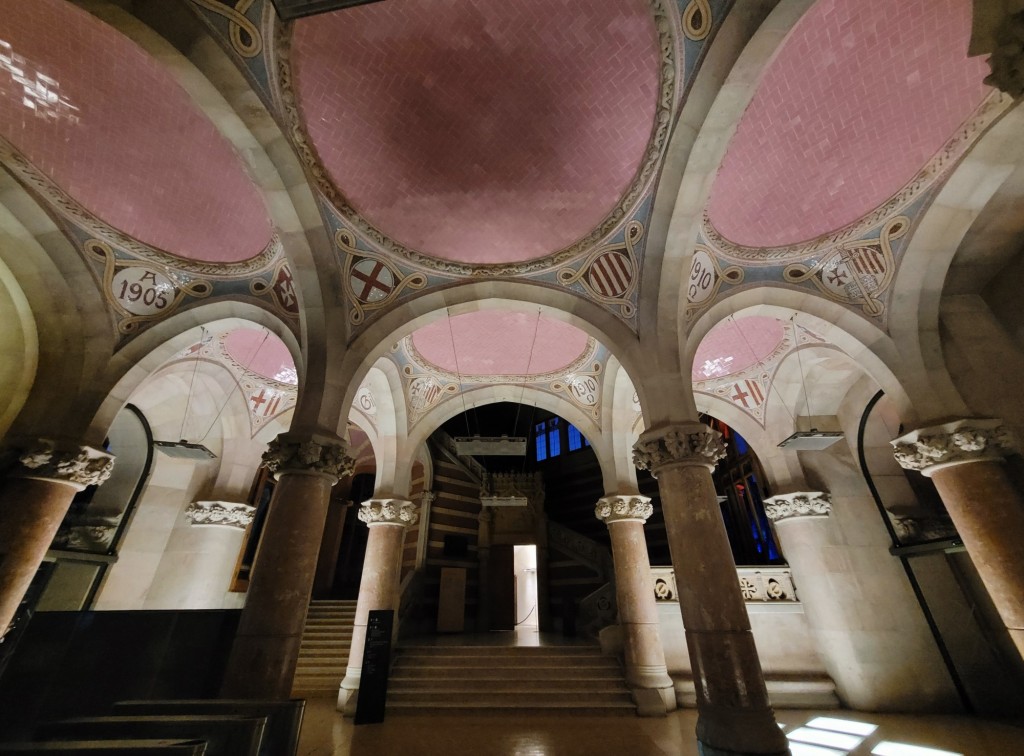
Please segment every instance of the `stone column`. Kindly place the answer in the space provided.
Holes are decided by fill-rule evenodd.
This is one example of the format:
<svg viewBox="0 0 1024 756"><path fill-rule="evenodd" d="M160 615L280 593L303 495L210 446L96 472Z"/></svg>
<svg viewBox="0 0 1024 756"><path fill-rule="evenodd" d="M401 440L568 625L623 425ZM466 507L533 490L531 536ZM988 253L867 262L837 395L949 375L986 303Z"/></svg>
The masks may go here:
<svg viewBox="0 0 1024 756"><path fill-rule="evenodd" d="M400 598L399 593L403 544L407 527L416 523L418 516L415 505L409 501L398 499L371 499L362 503L357 516L370 527L361 578L347 669L339 690L337 709L348 715L354 715L361 673L361 667L369 612L373 610L397 610ZM397 615L395 627L397 632Z"/></svg>
<svg viewBox="0 0 1024 756"><path fill-rule="evenodd" d="M279 435L270 445L262 460L275 475L277 482L268 510L237 634L229 659L221 693L224 698L289 698L312 587L331 489L340 477L351 474L353 462L346 455L346 444L339 439L320 436L299 436L290 433Z"/></svg>
<svg viewBox="0 0 1024 756"><path fill-rule="evenodd" d="M255 508L247 503L220 501L197 501L189 503L172 531L143 604L143 609L219 609L232 606L226 602L246 530L254 518Z"/></svg>
<svg viewBox="0 0 1024 756"><path fill-rule="evenodd" d="M711 474L715 464L726 454L720 433L698 422L652 429L643 434L633 449L636 467L649 470L657 476L697 697L698 718L696 734L703 756L733 756L741 754L789 754L787 739L777 725L767 692Z"/></svg>
<svg viewBox="0 0 1024 756"><path fill-rule="evenodd" d="M1005 454L1014 450L1014 443L1008 430L999 420L967 419L916 430L893 441L896 459L905 469L916 470L931 478L948 512L1018 651L1024 656L1024 499L1008 477L1002 464Z"/></svg>
<svg viewBox="0 0 1024 756"><path fill-rule="evenodd" d="M623 630L627 682L631 688L640 716L661 716L676 708L674 686L668 674L659 628L659 622L643 525L653 512L649 497L634 494L602 497L595 508L595 516L608 526L612 549L619 620Z"/></svg>
<svg viewBox="0 0 1024 756"><path fill-rule="evenodd" d="M63 519L76 493L91 485L99 485L110 477L115 457L107 453L87 446L65 445L49 439L40 439L20 453L0 493L0 638L5 634Z"/></svg>

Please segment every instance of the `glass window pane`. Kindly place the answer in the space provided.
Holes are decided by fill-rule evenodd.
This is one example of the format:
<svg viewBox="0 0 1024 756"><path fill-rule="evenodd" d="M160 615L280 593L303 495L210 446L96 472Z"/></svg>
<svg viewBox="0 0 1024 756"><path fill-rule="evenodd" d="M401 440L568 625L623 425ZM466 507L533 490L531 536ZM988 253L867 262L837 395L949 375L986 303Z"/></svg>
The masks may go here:
<svg viewBox="0 0 1024 756"><path fill-rule="evenodd" d="M552 457L560 455L560 434L558 428L548 433L549 456Z"/></svg>
<svg viewBox="0 0 1024 756"><path fill-rule="evenodd" d="M574 425L570 424L568 427L568 437L569 451L576 451L582 447L582 435L578 429Z"/></svg>
<svg viewBox="0 0 1024 756"><path fill-rule="evenodd" d="M546 435L540 432L536 437L536 460L541 461L547 459L546 446Z"/></svg>

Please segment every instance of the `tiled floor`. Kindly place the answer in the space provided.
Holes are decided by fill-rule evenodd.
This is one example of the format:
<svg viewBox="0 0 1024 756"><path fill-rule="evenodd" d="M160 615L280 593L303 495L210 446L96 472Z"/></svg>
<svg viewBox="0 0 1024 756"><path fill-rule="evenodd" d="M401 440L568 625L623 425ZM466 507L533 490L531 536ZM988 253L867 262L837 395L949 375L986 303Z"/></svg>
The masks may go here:
<svg viewBox="0 0 1024 756"><path fill-rule="evenodd" d="M663 719L625 717L521 715L416 716L392 715L383 724L355 726L336 712L332 699L309 700L299 753L303 756L598 756L697 756L693 733L697 715L693 710L678 711ZM869 756L883 741L941 750L937 753L890 750L891 756L1019 756L1024 755L1024 722L1010 724L965 717L884 715L853 712L817 712L779 711L778 718L790 733L821 716L878 725L868 737L855 736L856 745L815 751L813 745L796 746L793 756ZM812 730L827 731L836 726L821 722ZM821 739L805 732L797 735L805 741Z"/></svg>

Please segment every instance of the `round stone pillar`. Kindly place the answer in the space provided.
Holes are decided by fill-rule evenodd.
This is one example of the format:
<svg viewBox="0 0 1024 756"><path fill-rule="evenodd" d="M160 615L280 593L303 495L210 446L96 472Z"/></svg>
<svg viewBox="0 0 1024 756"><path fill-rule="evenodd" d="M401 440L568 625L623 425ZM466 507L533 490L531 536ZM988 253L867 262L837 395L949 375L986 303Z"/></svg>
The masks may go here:
<svg viewBox="0 0 1024 756"><path fill-rule="evenodd" d="M674 686L668 674L660 635L659 622L643 525L654 511L649 498L636 494L602 497L595 508L595 516L608 526L612 549L617 605L624 638L626 677L641 716L661 716L676 708Z"/></svg>
<svg viewBox="0 0 1024 756"><path fill-rule="evenodd" d="M369 531L361 578L346 675L340 685L337 709L348 715L354 715L361 674L361 667L369 612L375 610L393 610L397 612L399 600L402 552L407 528L418 521L418 513L414 504L407 500L385 498L363 501L358 514L359 519L367 524Z"/></svg>
<svg viewBox="0 0 1024 756"><path fill-rule="evenodd" d="M283 434L270 443L262 460L275 475L277 482L269 506L239 626L229 659L221 693L224 698L289 698L313 582L331 489L340 477L351 474L353 462L346 455L346 443L336 438Z"/></svg>
<svg viewBox="0 0 1024 756"><path fill-rule="evenodd" d="M99 485L110 477L115 457L107 453L87 446L65 445L49 439L40 439L21 452L0 493L0 638L4 635L14 618L18 607L39 567L76 493L91 485Z"/></svg>
<svg viewBox="0 0 1024 756"><path fill-rule="evenodd" d="M931 478L971 558L1019 652L1024 658L1024 499L1009 479L1002 464L1005 454L1014 450L1014 444L1009 431L1000 420L958 420L956 422L916 430L893 441L896 459L905 469L916 470Z"/></svg>
<svg viewBox="0 0 1024 756"><path fill-rule="evenodd" d="M732 756L740 754L789 754L788 741L778 726L768 700L767 692L711 474L715 464L726 455L720 433L700 423L688 423L646 431L634 447L634 462L638 468L649 470L657 477L697 697L698 718L696 734L703 756Z"/></svg>
<svg viewBox="0 0 1024 756"><path fill-rule="evenodd" d="M197 501L189 503L172 531L143 604L143 609L219 609L232 606L226 602L246 530L253 520L256 508L246 503L222 501ZM242 598L242 594L231 594L232 597Z"/></svg>

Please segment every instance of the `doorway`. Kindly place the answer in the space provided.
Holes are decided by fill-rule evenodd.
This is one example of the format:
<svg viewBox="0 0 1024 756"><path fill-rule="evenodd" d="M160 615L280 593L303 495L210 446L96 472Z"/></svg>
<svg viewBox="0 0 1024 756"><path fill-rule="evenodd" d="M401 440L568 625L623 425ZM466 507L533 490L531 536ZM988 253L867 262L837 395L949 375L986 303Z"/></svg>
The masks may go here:
<svg viewBox="0 0 1024 756"><path fill-rule="evenodd" d="M539 630L538 611L537 550L536 545L515 545L513 549L514 557L516 629L526 631L531 630L535 632Z"/></svg>

